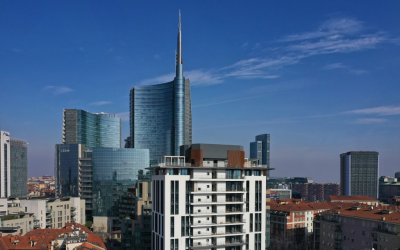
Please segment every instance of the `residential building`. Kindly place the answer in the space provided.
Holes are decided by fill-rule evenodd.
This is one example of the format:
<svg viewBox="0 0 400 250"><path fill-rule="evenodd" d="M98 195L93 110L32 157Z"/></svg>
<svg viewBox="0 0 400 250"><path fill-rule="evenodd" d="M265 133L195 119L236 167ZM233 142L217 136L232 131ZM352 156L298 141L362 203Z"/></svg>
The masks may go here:
<svg viewBox="0 0 400 250"><path fill-rule="evenodd" d="M139 149L150 149L150 160L152 164L156 164L158 159L163 156L168 155L179 156L180 151L179 146L192 143L192 118L190 88L190 81L184 77L183 68L180 14L179 16L179 23L176 58L175 63L176 72L174 80L170 82L154 85L149 85L135 86L130 91L130 135L131 139L130 143L131 147Z"/></svg>
<svg viewBox="0 0 400 250"><path fill-rule="evenodd" d="M159 164L151 168L154 172L152 184L152 249L174 249L181 250L189 248L200 249L218 248L223 249L249 249L260 250L265 248L266 211L265 207L266 197L266 172L272 169L264 165L259 165L249 162L245 163L243 147L234 145L199 144L181 146L181 156L166 156L161 159Z"/></svg>
<svg viewBox="0 0 400 250"><path fill-rule="evenodd" d="M371 197L365 196L330 196L328 200L330 202L352 203L357 203L371 205L375 205L379 204L379 201L376 199Z"/></svg>
<svg viewBox="0 0 400 250"><path fill-rule="evenodd" d="M257 135L255 138L255 142L250 142L250 158L255 159L259 159L261 165L266 165L270 168L270 134L260 134L262 135Z"/></svg>
<svg viewBox="0 0 400 250"><path fill-rule="evenodd" d="M114 114L98 113L92 113L87 111L76 109L63 109L63 116L62 139L62 144L83 144L89 147L108 147L121 148L121 119Z"/></svg>
<svg viewBox="0 0 400 250"><path fill-rule="evenodd" d="M24 234L34 229L57 228L62 228L68 223L73 222L85 224L85 201L78 198L67 197L60 199L44 199L41 197L19 197L17 198L4 198L0 199L0 212L2 224L0 231L3 235L12 234Z"/></svg>
<svg viewBox="0 0 400 250"><path fill-rule="evenodd" d="M383 202L388 202L388 200L396 196L400 196L400 178L385 176L381 176L379 179L379 200Z"/></svg>
<svg viewBox="0 0 400 250"><path fill-rule="evenodd" d="M344 153L340 155L340 194L348 196L368 196L374 198L378 198L378 180L379 168L378 159L379 153L374 151L349 151L351 152Z"/></svg>
<svg viewBox="0 0 400 250"><path fill-rule="evenodd" d="M82 249L101 250L105 250L107 249L100 236L93 234L89 229L82 225L77 223L67 223L63 228L53 229L38 229L31 231L24 235L9 235L4 237L0 237L0 243L1 249L7 250L12 249L63 249L70 250L74 249L78 250Z"/></svg>
<svg viewBox="0 0 400 250"><path fill-rule="evenodd" d="M330 195L331 196L339 196L340 192L340 185L337 183L292 183L291 185L291 189L300 193L302 198L311 201L327 201Z"/></svg>
<svg viewBox="0 0 400 250"><path fill-rule="evenodd" d="M27 195L27 150L27 143L28 142L16 139L10 137L10 133L5 131L0 131L0 197L4 198L12 196L20 196Z"/></svg>
<svg viewBox="0 0 400 250"><path fill-rule="evenodd" d="M326 202L312 202L294 199L283 199L279 200L272 200L266 204L270 206L271 239L271 249L287 249L291 250L298 249L306 249L312 244L313 226L313 222L314 216L318 213L332 208L332 205Z"/></svg>
<svg viewBox="0 0 400 250"><path fill-rule="evenodd" d="M389 210L385 208L366 205L353 205L349 207L336 207L331 210L323 212L316 216L314 222L314 249L318 250L349 249L359 250L372 249L382 249L380 250L398 249L400 245L400 236L398 232L400 231L400 212L396 210Z"/></svg>

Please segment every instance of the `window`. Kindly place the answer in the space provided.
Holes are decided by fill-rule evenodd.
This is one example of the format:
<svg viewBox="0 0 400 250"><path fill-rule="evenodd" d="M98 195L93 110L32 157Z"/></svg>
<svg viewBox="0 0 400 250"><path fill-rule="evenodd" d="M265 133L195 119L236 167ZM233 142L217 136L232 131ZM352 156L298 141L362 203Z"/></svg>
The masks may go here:
<svg viewBox="0 0 400 250"><path fill-rule="evenodd" d="M207 175L209 175L209 172L207 172Z"/></svg>

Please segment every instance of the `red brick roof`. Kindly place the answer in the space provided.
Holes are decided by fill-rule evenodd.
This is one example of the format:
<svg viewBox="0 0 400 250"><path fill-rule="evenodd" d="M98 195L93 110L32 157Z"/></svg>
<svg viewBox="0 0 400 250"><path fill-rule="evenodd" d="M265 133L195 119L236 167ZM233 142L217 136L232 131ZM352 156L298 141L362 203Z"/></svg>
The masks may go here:
<svg viewBox="0 0 400 250"><path fill-rule="evenodd" d="M389 206L391 207L383 206L372 206L360 205L358 210L350 208L334 209L335 210L326 211L322 213L339 213L339 215L344 215L353 217L369 219L373 220L382 221L383 219L387 222L400 224L400 206Z"/></svg>
<svg viewBox="0 0 400 250"><path fill-rule="evenodd" d="M331 196L329 197L330 201L371 201L378 202L378 200L374 198L367 196Z"/></svg>
<svg viewBox="0 0 400 250"><path fill-rule="evenodd" d="M73 232L78 226L82 232L83 231L89 234L87 238L88 242L106 249L106 248L100 236L94 234L86 227L80 224L75 223L66 223L66 226L64 228L56 229L37 229L29 232L23 236L19 235L14 236L8 235L4 237L0 237L0 250L17 249L51 249L51 245L53 240L57 239L60 235ZM16 244L13 244L16 240L20 241ZM34 243L33 247L31 245Z"/></svg>
<svg viewBox="0 0 400 250"><path fill-rule="evenodd" d="M271 210L284 211L288 212L297 211L301 211L320 210L326 210L331 209L339 205L335 204L334 204L326 202L318 202L316 203L303 200L291 199L286 199L282 200L273 200L265 203L269 205Z"/></svg>

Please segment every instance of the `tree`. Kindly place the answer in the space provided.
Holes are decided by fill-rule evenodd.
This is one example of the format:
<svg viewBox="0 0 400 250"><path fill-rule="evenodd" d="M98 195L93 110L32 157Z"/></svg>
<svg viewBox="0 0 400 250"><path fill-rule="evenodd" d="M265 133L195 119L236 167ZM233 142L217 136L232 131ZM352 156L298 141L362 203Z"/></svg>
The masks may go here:
<svg viewBox="0 0 400 250"><path fill-rule="evenodd" d="M85 225L87 228L91 228L93 223L92 221L86 221Z"/></svg>

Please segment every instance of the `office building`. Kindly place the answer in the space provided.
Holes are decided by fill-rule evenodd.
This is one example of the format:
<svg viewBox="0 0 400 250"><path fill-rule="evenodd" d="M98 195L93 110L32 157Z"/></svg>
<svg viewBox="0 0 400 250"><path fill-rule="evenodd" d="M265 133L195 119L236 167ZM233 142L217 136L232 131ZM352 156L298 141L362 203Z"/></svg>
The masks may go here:
<svg viewBox="0 0 400 250"><path fill-rule="evenodd" d="M257 165L251 162L245 163L243 147L234 145L199 144L181 146L181 156L164 156L157 167L150 168L154 171L152 186L152 249L175 249L179 250L188 249L249 249L260 250L265 248L266 211L265 207L266 197L266 172L272 170L263 165Z"/></svg>
<svg viewBox="0 0 400 250"><path fill-rule="evenodd" d="M22 196L27 194L27 143L28 142L16 139L10 137L10 133L5 131L0 131L0 197Z"/></svg>
<svg viewBox="0 0 400 250"><path fill-rule="evenodd" d="M119 206L119 215L122 220L121 225L122 238L121 239L121 249L126 250L132 249L139 250L151 250L151 223L152 207L151 186L152 175L149 170L145 175L143 170L139 170L138 181L136 185L131 187L120 197Z"/></svg>
<svg viewBox="0 0 400 250"><path fill-rule="evenodd" d="M81 144L56 144L56 162L55 171L56 179L59 180L56 190L58 195L67 196L80 197L86 200L87 219L90 220L95 216L93 227L103 228L109 232L120 229L118 218L118 211L117 198L131 186L135 184L138 178L137 174L139 170L149 167L149 153L148 149L117 148L95 147L91 148Z"/></svg>
<svg viewBox="0 0 400 250"><path fill-rule="evenodd" d="M400 231L400 211L382 207L376 207L368 205L357 205L343 206L342 204L316 216L314 223L314 249L319 250L352 249L356 250L373 249L389 250L390 249L398 249L400 245L400 236L398 232Z"/></svg>
<svg viewBox="0 0 400 250"><path fill-rule="evenodd" d="M311 178L307 177L283 177L285 178L277 177L269 177L267 183L267 188L270 189L277 189L282 187L286 187L290 189L291 189L293 184L312 183L313 183L313 180Z"/></svg>
<svg viewBox="0 0 400 250"><path fill-rule="evenodd" d="M270 168L270 134L264 134L260 135L255 136L255 142L251 142L250 145L250 156L251 160L256 158L260 160L260 164L262 165L266 165Z"/></svg>
<svg viewBox="0 0 400 250"><path fill-rule="evenodd" d="M389 200L390 199L400 195L400 178L394 177L385 176L381 176L379 179L379 200L383 202L388 202Z"/></svg>
<svg viewBox="0 0 400 250"><path fill-rule="evenodd" d="M166 155L179 156L179 146L192 143L192 118L190 88L190 81L183 76L182 42L181 41L181 24L179 19L179 26L176 59L176 72L174 80L170 82L155 85L145 86L135 86L130 91L130 138L131 136L130 146L139 149L150 149L150 160L152 164L156 164L159 158Z"/></svg>
<svg viewBox="0 0 400 250"><path fill-rule="evenodd" d="M300 193L302 198L307 200L310 201L327 201L330 195L331 196L338 196L340 193L340 185L337 183L292 183L291 186L292 190Z"/></svg>
<svg viewBox="0 0 400 250"><path fill-rule="evenodd" d="M378 180L379 168L378 159L379 153L374 151L351 151L340 155L340 191L341 195L352 196L368 196L374 198L378 198Z"/></svg>
<svg viewBox="0 0 400 250"><path fill-rule="evenodd" d="M62 144L83 144L89 147L108 147L121 148L121 119L112 114L100 113L92 113L87 111L75 109L63 109L63 116L62 139Z"/></svg>

